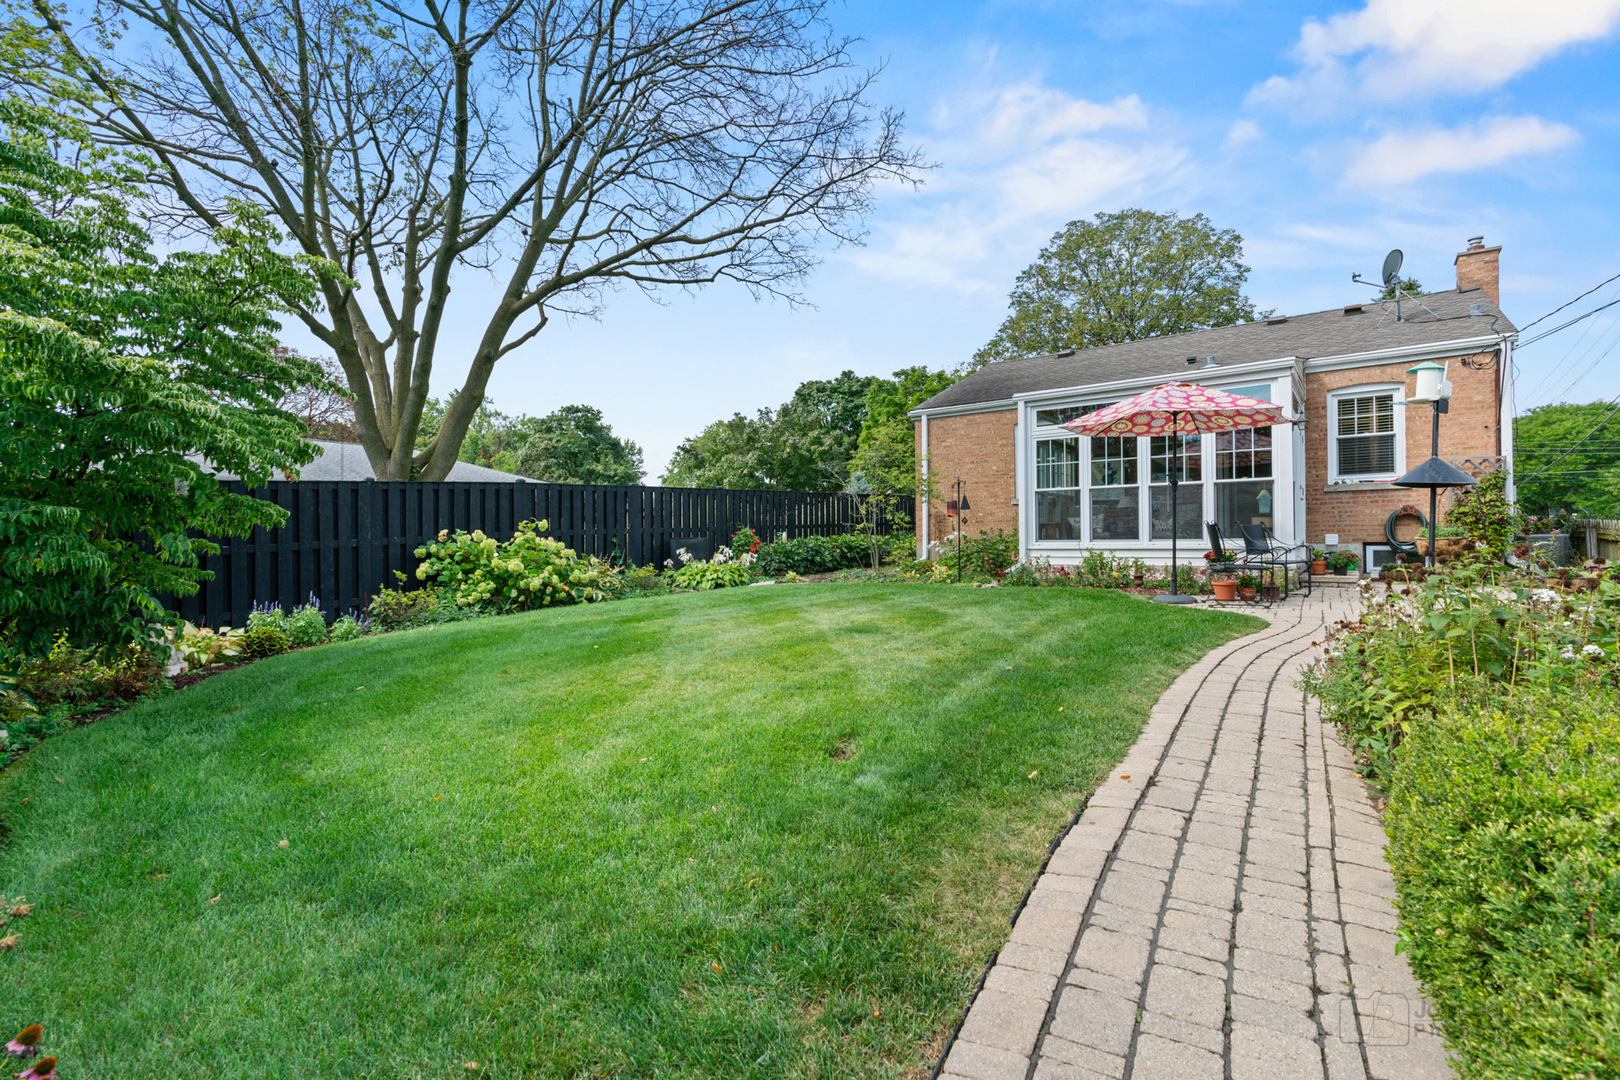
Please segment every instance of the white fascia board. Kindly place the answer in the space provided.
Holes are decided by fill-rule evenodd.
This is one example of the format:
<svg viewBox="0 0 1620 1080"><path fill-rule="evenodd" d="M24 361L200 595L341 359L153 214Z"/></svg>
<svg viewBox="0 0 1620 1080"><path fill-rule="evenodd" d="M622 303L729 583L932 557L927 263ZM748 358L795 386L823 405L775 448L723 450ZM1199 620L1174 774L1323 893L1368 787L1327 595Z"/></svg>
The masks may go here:
<svg viewBox="0 0 1620 1080"><path fill-rule="evenodd" d="M1518 335L1514 332L1441 342L1307 359L1305 363L1306 372L1313 373L1380 365L1395 362L1420 362L1431 359L1484 352L1498 348L1506 341L1514 341Z"/></svg>
<svg viewBox="0 0 1620 1080"><path fill-rule="evenodd" d="M1177 378L1178 373L1160 375L1029 392L1014 395L1015 400L1034 403L1051 399L1064 399L1082 395L1088 396L1109 394L1120 391L1148 389L1171 382L1200 381L1194 378ZM1203 377L1247 377L1268 372L1281 373L1291 371L1298 358L1291 356L1240 364L1220 365L1215 368L1203 367L1189 368L1185 374Z"/></svg>
<svg viewBox="0 0 1620 1080"><path fill-rule="evenodd" d="M944 416L961 415L983 412L1004 411L1015 408L1017 403L1014 399L1001 399L999 400L969 403L960 405L942 407L924 410L919 408L911 410L907 415L914 420L927 416L931 418L936 418Z"/></svg>

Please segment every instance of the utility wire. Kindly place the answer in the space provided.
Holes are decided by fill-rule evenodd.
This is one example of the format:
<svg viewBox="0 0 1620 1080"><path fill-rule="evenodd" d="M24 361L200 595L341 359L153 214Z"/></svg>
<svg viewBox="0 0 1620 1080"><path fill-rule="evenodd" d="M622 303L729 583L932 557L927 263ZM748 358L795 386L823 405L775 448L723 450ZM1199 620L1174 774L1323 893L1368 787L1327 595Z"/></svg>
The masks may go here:
<svg viewBox="0 0 1620 1080"><path fill-rule="evenodd" d="M1566 303L1519 329L1521 333L1526 330L1574 304L1612 282L1620 279L1620 274L1616 274L1583 293Z"/></svg>
<svg viewBox="0 0 1620 1080"><path fill-rule="evenodd" d="M1620 298L1611 301L1539 334L1519 344L1520 348L1526 347L1572 326L1588 318L1620 303Z"/></svg>
<svg viewBox="0 0 1620 1080"><path fill-rule="evenodd" d="M1599 431L1620 412L1620 397L1609 403L1614 406L1608 415L1584 437L1529 477L1516 481L1516 483L1528 483L1550 471L1552 465L1563 459L1586 442L1593 435Z"/></svg>

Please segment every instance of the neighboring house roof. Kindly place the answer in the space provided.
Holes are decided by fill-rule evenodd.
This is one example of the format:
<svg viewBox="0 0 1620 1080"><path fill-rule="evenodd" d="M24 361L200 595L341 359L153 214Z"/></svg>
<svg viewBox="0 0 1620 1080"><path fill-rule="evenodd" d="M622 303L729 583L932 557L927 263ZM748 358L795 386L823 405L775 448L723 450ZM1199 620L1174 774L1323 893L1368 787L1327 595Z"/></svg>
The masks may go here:
<svg viewBox="0 0 1620 1080"><path fill-rule="evenodd" d="M298 479L304 481L356 481L374 479L374 473L363 449L359 444L320 440L308 440L320 451L319 456L299 470ZM464 462L457 461L452 467L446 479L453 482L516 482L520 481L537 482L531 478ZM221 472L216 474L222 481L239 479L233 474Z"/></svg>
<svg viewBox="0 0 1620 1080"><path fill-rule="evenodd" d="M1348 355L1512 334L1517 330L1484 291L1476 288L1463 292L1451 290L1402 299L1402 321L1396 322L1396 303L1379 301L1307 314L1135 341L1058 354L992 363L921 403L914 412L1009 400L1020 394L1151 377L1197 380L1208 355L1223 366L1293 357L1305 359ZM1481 315L1469 315L1473 304L1480 305ZM1188 365L1188 356L1198 357L1198 366Z"/></svg>

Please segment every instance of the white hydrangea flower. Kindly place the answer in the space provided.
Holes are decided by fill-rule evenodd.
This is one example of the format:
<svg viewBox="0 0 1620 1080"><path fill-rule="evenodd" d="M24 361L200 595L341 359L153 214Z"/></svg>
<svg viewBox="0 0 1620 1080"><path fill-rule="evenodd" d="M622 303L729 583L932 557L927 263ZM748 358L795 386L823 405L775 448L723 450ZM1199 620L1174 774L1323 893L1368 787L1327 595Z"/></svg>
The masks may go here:
<svg viewBox="0 0 1620 1080"><path fill-rule="evenodd" d="M1588 644L1583 647L1582 651L1583 655L1600 658L1606 655L1604 650L1600 647L1594 644Z"/></svg>

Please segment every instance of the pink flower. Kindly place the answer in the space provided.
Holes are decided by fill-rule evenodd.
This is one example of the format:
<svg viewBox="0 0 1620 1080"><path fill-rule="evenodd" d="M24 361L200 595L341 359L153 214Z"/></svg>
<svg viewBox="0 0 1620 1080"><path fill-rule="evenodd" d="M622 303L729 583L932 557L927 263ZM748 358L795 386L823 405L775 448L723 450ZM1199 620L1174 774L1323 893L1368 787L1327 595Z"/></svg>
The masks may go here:
<svg viewBox="0 0 1620 1080"><path fill-rule="evenodd" d="M22 1073L16 1074L17 1080L56 1080L56 1058L52 1056L39 1059L31 1068Z"/></svg>
<svg viewBox="0 0 1620 1080"><path fill-rule="evenodd" d="M7 1055L23 1058L29 1057L36 1053L37 1049L43 1038L43 1027L37 1023L25 1028L6 1044L4 1050Z"/></svg>

